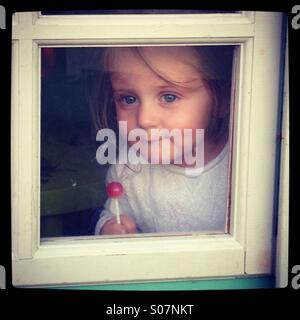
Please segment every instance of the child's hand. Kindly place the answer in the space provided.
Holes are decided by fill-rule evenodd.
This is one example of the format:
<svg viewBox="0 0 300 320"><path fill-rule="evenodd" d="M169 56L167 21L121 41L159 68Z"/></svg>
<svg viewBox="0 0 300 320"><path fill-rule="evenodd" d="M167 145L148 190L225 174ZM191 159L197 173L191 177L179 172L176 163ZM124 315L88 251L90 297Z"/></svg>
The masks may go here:
<svg viewBox="0 0 300 320"><path fill-rule="evenodd" d="M120 218L120 224L118 224L115 218L112 219L106 222L102 228L100 233L103 235L122 234L126 234L135 233L137 232L136 227L134 220L127 215L121 213Z"/></svg>

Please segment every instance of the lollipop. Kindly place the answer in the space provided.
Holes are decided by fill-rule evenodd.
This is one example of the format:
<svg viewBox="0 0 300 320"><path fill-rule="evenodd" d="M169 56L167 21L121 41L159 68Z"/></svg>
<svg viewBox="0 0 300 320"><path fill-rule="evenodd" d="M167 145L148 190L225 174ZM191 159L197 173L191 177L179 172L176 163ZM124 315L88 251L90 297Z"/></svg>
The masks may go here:
<svg viewBox="0 0 300 320"><path fill-rule="evenodd" d="M118 182L114 181L109 183L106 186L106 191L109 198L112 198L113 202L114 200L116 204L116 219L118 224L120 224L120 212L118 199L123 195L124 190L122 184Z"/></svg>

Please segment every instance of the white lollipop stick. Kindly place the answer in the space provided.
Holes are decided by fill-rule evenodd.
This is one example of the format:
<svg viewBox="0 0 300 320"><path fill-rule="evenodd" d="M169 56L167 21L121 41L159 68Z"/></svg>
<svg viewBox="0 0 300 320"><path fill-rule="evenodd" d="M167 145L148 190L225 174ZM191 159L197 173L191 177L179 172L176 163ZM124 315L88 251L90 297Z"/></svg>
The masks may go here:
<svg viewBox="0 0 300 320"><path fill-rule="evenodd" d="M121 224L120 219L120 215L119 202L117 198L115 199L116 205L116 218L117 224Z"/></svg>
<svg viewBox="0 0 300 320"><path fill-rule="evenodd" d="M114 181L107 184L106 189L108 196L108 197L112 198L113 201L115 201L115 207L116 211L115 212L117 224L121 224L120 217L120 211L118 198L120 198L123 194L124 191L123 188L122 184L116 181Z"/></svg>

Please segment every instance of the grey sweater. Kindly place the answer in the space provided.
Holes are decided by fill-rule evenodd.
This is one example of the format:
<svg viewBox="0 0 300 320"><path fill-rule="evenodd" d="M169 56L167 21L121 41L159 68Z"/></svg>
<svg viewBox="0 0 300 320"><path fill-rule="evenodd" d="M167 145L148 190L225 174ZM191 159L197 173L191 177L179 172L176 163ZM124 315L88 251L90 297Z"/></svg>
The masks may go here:
<svg viewBox="0 0 300 320"><path fill-rule="evenodd" d="M129 167L123 164L111 165L107 174L107 182L118 181L122 183L125 190L125 195L119 201L120 214L125 213L134 219L140 232L144 233L163 232L225 232L227 218L228 180L228 145L226 145L219 155L207 164L202 172L196 175L187 175L184 168L173 165L134 165ZM99 234L104 224L115 216L116 208L115 200L108 199L105 204L104 209L101 213L95 229L95 234Z"/></svg>

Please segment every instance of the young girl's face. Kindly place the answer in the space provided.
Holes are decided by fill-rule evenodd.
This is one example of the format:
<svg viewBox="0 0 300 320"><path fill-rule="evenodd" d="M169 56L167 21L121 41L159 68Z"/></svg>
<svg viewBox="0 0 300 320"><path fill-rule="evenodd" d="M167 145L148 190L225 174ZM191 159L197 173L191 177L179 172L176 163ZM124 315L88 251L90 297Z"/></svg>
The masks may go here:
<svg viewBox="0 0 300 320"><path fill-rule="evenodd" d="M140 50L142 57L136 50L129 48L116 48L110 63L111 78L117 117L117 121L127 121L128 132L133 129L140 128L147 132L148 138L145 142L148 149L148 160L150 160L151 152L151 129L179 129L182 134L184 129L192 129L193 135L193 143L195 143L196 129L207 129L212 115L212 99L199 71L199 58L191 48L187 47L145 47ZM171 140L170 145L170 163L181 150L176 150L176 146ZM161 160L162 154L162 146L160 142L157 152Z"/></svg>

